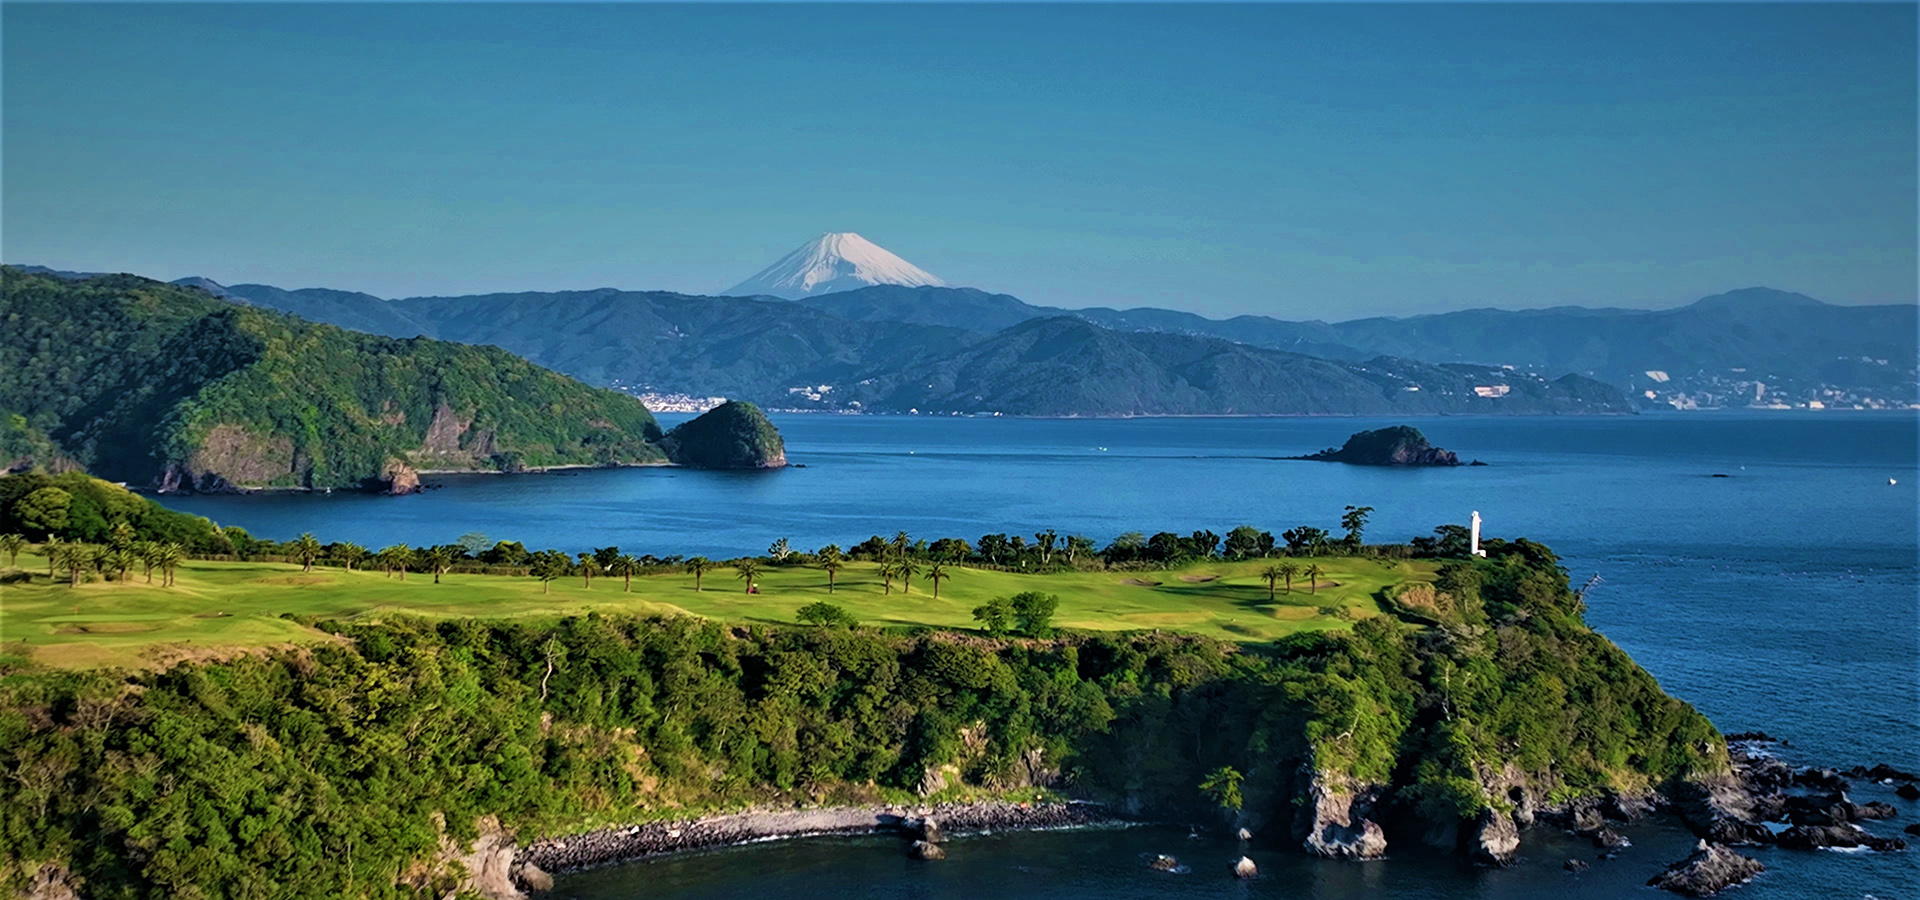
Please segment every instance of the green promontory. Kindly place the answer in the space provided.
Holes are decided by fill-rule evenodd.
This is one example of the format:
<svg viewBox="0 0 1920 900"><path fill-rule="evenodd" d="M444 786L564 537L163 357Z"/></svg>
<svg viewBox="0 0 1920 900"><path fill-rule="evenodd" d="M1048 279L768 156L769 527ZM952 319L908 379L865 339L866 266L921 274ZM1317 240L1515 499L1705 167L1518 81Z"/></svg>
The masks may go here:
<svg viewBox="0 0 1920 900"><path fill-rule="evenodd" d="M1449 467L1462 465L1455 453L1433 446L1419 429L1411 426L1401 425L1355 433L1338 449L1330 448L1298 459L1341 462L1356 465Z"/></svg>
<svg viewBox="0 0 1920 900"><path fill-rule="evenodd" d="M783 467L787 464L782 438L765 414L754 404L743 401L729 401L677 427L666 434L662 445L673 462L692 467L722 469L759 469Z"/></svg>
<svg viewBox="0 0 1920 900"><path fill-rule="evenodd" d="M638 399L583 384L499 350L431 340L376 337L233 303L196 290L123 274L71 280L0 268L0 395L25 421L43 429L62 452L101 477L168 490L315 489L383 485L402 491L414 483L416 470L514 471L564 465L606 465L663 462L657 423Z"/></svg>
<svg viewBox="0 0 1920 900"><path fill-rule="evenodd" d="M0 892L69 871L91 897L441 897L460 887L444 863L475 843L560 837L602 825L674 818L759 804L917 802L1047 788L1183 821L1228 820L1201 786L1224 768L1241 776L1241 824L1322 856L1376 856L1395 845L1437 840L1494 863L1513 858L1521 824L1615 796L1635 800L1726 774L1727 745L1709 722L1582 621L1582 604L1550 550L1527 541L1491 541L1488 558L1445 562L1434 585L1443 624L1426 626L1385 614L1253 649L1165 629L1010 640L975 634L786 626L623 614L615 602L587 616L524 615L428 620L389 613L305 619L325 640L245 654L215 653L159 671L48 671L0 656L0 858ZM310 583L290 565L256 590L302 593ZM83 586L73 597L145 587L118 583ZM83 627L137 628L147 620L127 617ZM415 591L445 589L416 577Z"/></svg>

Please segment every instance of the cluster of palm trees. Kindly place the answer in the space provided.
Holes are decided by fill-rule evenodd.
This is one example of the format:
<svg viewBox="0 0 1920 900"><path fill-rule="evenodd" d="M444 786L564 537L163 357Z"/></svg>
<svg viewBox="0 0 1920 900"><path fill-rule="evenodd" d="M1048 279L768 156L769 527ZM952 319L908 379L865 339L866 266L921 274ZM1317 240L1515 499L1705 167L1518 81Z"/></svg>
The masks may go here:
<svg viewBox="0 0 1920 900"><path fill-rule="evenodd" d="M910 593L912 578L917 575L932 583L934 599L938 600L940 583L951 578L953 574L948 563L940 560L924 561L914 558L908 551L911 545L905 532L901 532L889 546L890 552L881 560L878 570L885 593L890 595L896 580L905 592ZM828 574L830 594L837 592L837 576L850 561L846 553L837 545L829 544L810 555L811 563ZM762 560L750 557L737 560L731 564L746 593L755 593L765 566ZM695 591L703 590L703 576L720 565L704 556L695 556L683 561L684 570L695 577ZM806 557L789 551L784 554L776 554L776 558ZM787 542L783 539L774 546L783 546Z"/></svg>
<svg viewBox="0 0 1920 900"><path fill-rule="evenodd" d="M139 539L133 528L125 523L118 523L110 531L105 546L67 541L51 535L40 547L47 560L49 580L55 578L59 570L64 569L70 586L77 587L88 574L97 572L104 578L125 582L136 567L142 568L146 583L153 583L156 569L161 573L161 586L171 586L174 582L174 573L186 557L186 550L178 543ZM0 535L0 551L7 554L10 567L17 563L18 555L28 544L21 534Z"/></svg>
<svg viewBox="0 0 1920 900"><path fill-rule="evenodd" d="M882 580L884 592L890 595L894 581L898 579L904 593L911 593L911 585L915 574L932 583L934 599L938 600L940 583L952 577L948 562L940 558L926 559L917 559L913 551L915 546L905 531L896 534L887 547L887 551L880 561L878 572ZM830 549L837 554L838 548L830 545L821 551L822 556Z"/></svg>
<svg viewBox="0 0 1920 900"><path fill-rule="evenodd" d="M1292 593L1292 581L1297 576L1304 575L1308 582L1310 594L1317 594L1317 581L1323 571L1318 564L1310 564L1303 567L1296 563L1288 561L1266 566L1260 574L1268 583L1270 601L1275 599L1277 584L1284 581L1287 592Z"/></svg>

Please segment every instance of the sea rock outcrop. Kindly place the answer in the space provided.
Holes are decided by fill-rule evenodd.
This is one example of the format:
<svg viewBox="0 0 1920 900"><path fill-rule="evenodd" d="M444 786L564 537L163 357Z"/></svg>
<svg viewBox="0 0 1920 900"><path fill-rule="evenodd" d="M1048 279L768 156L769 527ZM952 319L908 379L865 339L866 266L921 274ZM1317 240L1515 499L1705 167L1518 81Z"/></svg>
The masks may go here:
<svg viewBox="0 0 1920 900"><path fill-rule="evenodd" d="M1254 877L1259 873L1256 865L1249 857L1241 856L1235 863L1233 869L1235 876L1244 879L1249 879Z"/></svg>
<svg viewBox="0 0 1920 900"><path fill-rule="evenodd" d="M1306 773L1306 800L1295 819L1295 831L1306 851L1312 855L1329 858L1370 859L1384 855L1388 843L1382 827L1369 818L1383 791L1383 786L1359 783L1343 776L1325 772Z"/></svg>
<svg viewBox="0 0 1920 900"><path fill-rule="evenodd" d="M1701 776L1681 782L1672 793L1675 808L1689 828L1702 839L1717 844L1765 844L1773 842L1773 833L1759 821L1754 806L1754 795L1737 773Z"/></svg>
<svg viewBox="0 0 1920 900"><path fill-rule="evenodd" d="M1512 815L1496 809L1484 809L1473 824L1470 844L1468 848L1470 857L1475 861L1486 865L1505 866L1513 863L1520 846L1519 829Z"/></svg>
<svg viewBox="0 0 1920 900"><path fill-rule="evenodd" d="M390 458L384 466L379 480L384 486L383 493L396 496L420 492L422 488L418 473L405 462L396 458Z"/></svg>
<svg viewBox="0 0 1920 900"><path fill-rule="evenodd" d="M754 404L743 401L729 401L670 430L663 437L660 443L671 461L683 466L714 469L760 469L779 468L787 465L783 439L763 412Z"/></svg>
<svg viewBox="0 0 1920 900"><path fill-rule="evenodd" d="M1760 862L1703 839L1696 846L1695 852L1685 859L1675 863L1648 881L1649 885L1691 897L1709 897L1728 887L1747 882L1766 868Z"/></svg>
<svg viewBox="0 0 1920 900"><path fill-rule="evenodd" d="M1418 428L1403 425L1354 433L1339 449L1331 448L1297 459L1340 462L1357 465L1411 467L1450 467L1463 465L1455 453L1433 446Z"/></svg>
<svg viewBox="0 0 1920 900"><path fill-rule="evenodd" d="M1796 825L1780 833L1776 840L1777 845L1787 849L1808 850L1830 848L1846 849L1861 848L1884 852L1906 850L1906 843L1903 839L1877 837L1853 825L1838 824L1834 825Z"/></svg>

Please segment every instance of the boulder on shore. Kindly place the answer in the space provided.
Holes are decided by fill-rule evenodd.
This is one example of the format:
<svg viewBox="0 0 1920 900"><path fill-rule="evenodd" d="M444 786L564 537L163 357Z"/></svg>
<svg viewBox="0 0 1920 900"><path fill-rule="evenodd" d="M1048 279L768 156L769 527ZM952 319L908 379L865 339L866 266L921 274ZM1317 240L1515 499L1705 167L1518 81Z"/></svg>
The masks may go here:
<svg viewBox="0 0 1920 900"><path fill-rule="evenodd" d="M920 840L934 844L943 843L945 839L944 833L936 819L930 816L909 820L906 824L906 829Z"/></svg>
<svg viewBox="0 0 1920 900"><path fill-rule="evenodd" d="M1696 851L1685 859L1670 865L1666 870L1650 879L1647 884L1690 897L1704 897L1711 896L1728 887L1747 882L1766 868L1758 861L1734 852L1721 845L1709 843L1703 839L1696 846Z"/></svg>
<svg viewBox="0 0 1920 900"><path fill-rule="evenodd" d="M1627 838L1611 828L1604 826L1590 833L1589 838L1595 847L1603 849L1619 849L1632 845Z"/></svg>
<svg viewBox="0 0 1920 900"><path fill-rule="evenodd" d="M1340 462L1356 465L1450 467L1462 465L1455 453L1433 446L1418 428L1402 425L1355 433L1338 449L1331 448L1297 459Z"/></svg>
<svg viewBox="0 0 1920 900"><path fill-rule="evenodd" d="M910 845L909 854L915 858L926 861L937 861L946 859L946 853L939 845L922 840L916 840Z"/></svg>

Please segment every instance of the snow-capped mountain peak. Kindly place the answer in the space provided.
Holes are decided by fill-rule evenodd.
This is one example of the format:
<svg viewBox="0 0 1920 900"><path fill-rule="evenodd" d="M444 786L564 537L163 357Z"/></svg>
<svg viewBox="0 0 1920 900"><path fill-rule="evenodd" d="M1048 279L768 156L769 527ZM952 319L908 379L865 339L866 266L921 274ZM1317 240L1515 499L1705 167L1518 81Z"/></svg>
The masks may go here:
<svg viewBox="0 0 1920 900"><path fill-rule="evenodd" d="M722 293L731 296L768 295L792 299L882 284L913 286L944 286L945 282L857 234L848 232L824 234L791 252L757 274Z"/></svg>

